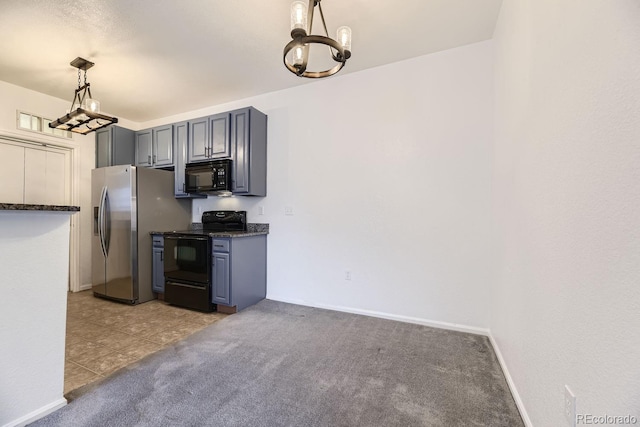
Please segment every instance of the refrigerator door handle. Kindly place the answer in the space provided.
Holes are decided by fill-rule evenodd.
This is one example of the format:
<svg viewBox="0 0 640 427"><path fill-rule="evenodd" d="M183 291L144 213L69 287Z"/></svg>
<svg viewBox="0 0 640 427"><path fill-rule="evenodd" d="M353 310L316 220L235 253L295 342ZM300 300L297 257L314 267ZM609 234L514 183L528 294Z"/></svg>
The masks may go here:
<svg viewBox="0 0 640 427"><path fill-rule="evenodd" d="M107 187L105 187L104 192L104 241L105 253L108 257L109 251L111 231L111 212L109 200L109 195Z"/></svg>
<svg viewBox="0 0 640 427"><path fill-rule="evenodd" d="M106 257L106 253L104 237L104 213L105 205L106 187L103 187L101 193L98 210L98 235L100 242L101 249L104 256Z"/></svg>

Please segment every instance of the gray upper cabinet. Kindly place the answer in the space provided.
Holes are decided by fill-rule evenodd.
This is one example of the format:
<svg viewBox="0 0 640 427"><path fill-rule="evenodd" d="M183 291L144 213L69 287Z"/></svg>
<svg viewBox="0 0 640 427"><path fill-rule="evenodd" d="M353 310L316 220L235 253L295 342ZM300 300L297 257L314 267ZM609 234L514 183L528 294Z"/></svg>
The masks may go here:
<svg viewBox="0 0 640 427"><path fill-rule="evenodd" d="M237 195L258 196L266 196L267 123L268 116L252 107L231 111L231 141L233 165L232 170L232 193Z"/></svg>
<svg viewBox="0 0 640 427"><path fill-rule="evenodd" d="M96 168L118 165L133 164L135 160L135 132L131 130L115 125L112 125L96 131L96 151Z"/></svg>
<svg viewBox="0 0 640 427"><path fill-rule="evenodd" d="M153 166L152 133L151 129L147 129L149 130L138 131L135 136L136 140L135 146L136 146L136 159L135 166L149 167Z"/></svg>
<svg viewBox="0 0 640 427"><path fill-rule="evenodd" d="M174 132L175 164L174 174L175 180L175 198L203 198L207 195L192 193L186 193L185 164L186 164L188 148L189 122L184 122L173 124Z"/></svg>
<svg viewBox="0 0 640 427"><path fill-rule="evenodd" d="M173 157L173 125L170 124L136 132L136 151L136 166L149 167L168 167L173 166L174 162Z"/></svg>
<svg viewBox="0 0 640 427"><path fill-rule="evenodd" d="M153 134L153 156L154 166L161 167L171 166L174 164L173 157L173 150L174 146L173 137L173 125L164 125L166 126L157 127L152 130Z"/></svg>
<svg viewBox="0 0 640 427"><path fill-rule="evenodd" d="M222 113L210 117L209 120L211 132L211 142L210 157L214 159L219 158L229 158L231 154L229 132L229 113Z"/></svg>
<svg viewBox="0 0 640 427"><path fill-rule="evenodd" d="M231 157L231 151L229 125L229 113L223 113L197 119L189 121L188 152L187 163L198 162Z"/></svg>
<svg viewBox="0 0 640 427"><path fill-rule="evenodd" d="M187 161L188 163L208 160L209 138L209 121L208 117L203 117L205 118L196 119L189 121L188 146L188 154Z"/></svg>

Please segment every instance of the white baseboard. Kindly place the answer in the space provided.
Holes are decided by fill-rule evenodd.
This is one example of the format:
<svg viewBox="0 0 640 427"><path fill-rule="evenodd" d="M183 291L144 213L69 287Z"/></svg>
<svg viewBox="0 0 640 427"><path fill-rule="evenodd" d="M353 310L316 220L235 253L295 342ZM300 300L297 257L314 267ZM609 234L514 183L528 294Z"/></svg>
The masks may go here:
<svg viewBox="0 0 640 427"><path fill-rule="evenodd" d="M92 288L92 284L90 283L86 284L84 284L80 285L79 290L80 291L84 291L93 289Z"/></svg>
<svg viewBox="0 0 640 427"><path fill-rule="evenodd" d="M8 423L2 427L15 427L24 426L46 416L47 415L63 407L67 404L67 399L61 398L32 412Z"/></svg>
<svg viewBox="0 0 640 427"><path fill-rule="evenodd" d="M526 427L534 427L529 417L523 402L517 390L514 382L510 374L507 366L499 348L493 336L489 330L488 336L506 379L508 385L517 407L520 413L522 419Z"/></svg>
<svg viewBox="0 0 640 427"><path fill-rule="evenodd" d="M341 306L314 303L307 301L284 298L268 294L267 298L273 300L288 303L318 308L363 315L391 320L409 323L462 332L470 333L478 335L489 336L489 330L482 328L427 319L386 313L382 312L367 310Z"/></svg>

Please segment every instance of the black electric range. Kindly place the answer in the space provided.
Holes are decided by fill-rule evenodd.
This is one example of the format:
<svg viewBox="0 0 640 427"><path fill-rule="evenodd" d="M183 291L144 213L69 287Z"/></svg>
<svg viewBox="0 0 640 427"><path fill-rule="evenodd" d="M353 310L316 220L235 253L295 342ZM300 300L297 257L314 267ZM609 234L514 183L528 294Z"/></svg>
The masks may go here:
<svg viewBox="0 0 640 427"><path fill-rule="evenodd" d="M202 230L189 230L164 233L164 246L165 301L171 304L206 312L213 311L216 306L212 303L210 278L211 270L211 240L208 234L218 232L241 232L247 230L246 211L207 211L202 214Z"/></svg>

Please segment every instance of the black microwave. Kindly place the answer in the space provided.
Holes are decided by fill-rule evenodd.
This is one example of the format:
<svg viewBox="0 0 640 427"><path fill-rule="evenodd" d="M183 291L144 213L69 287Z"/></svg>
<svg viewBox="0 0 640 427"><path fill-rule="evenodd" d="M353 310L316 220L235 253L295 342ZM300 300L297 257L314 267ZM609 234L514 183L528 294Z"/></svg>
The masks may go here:
<svg viewBox="0 0 640 427"><path fill-rule="evenodd" d="M230 194L232 189L231 180L231 173L232 161L228 159L222 160L215 160L197 163L190 163L186 164L185 171L186 193L207 193L211 192L221 194Z"/></svg>

